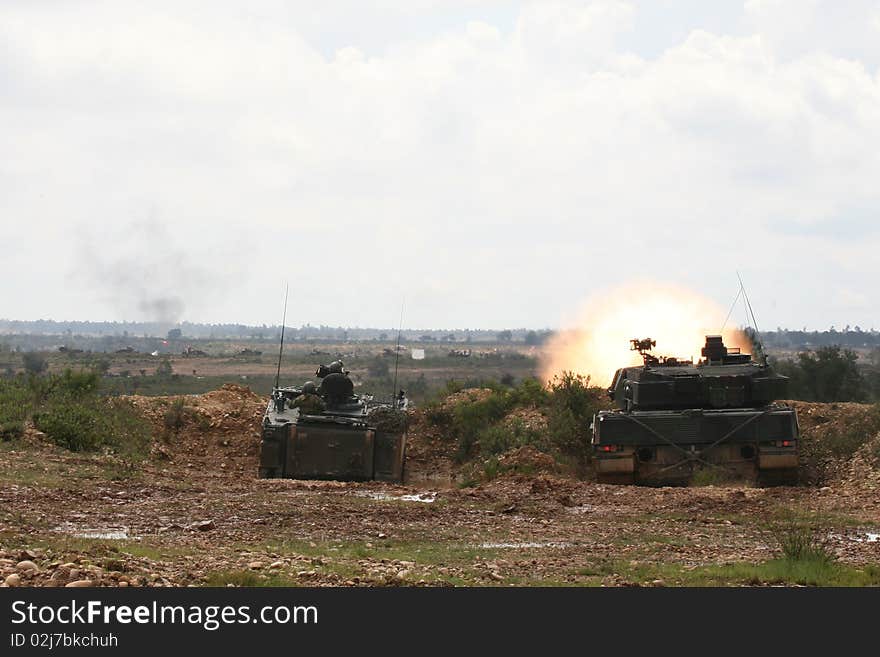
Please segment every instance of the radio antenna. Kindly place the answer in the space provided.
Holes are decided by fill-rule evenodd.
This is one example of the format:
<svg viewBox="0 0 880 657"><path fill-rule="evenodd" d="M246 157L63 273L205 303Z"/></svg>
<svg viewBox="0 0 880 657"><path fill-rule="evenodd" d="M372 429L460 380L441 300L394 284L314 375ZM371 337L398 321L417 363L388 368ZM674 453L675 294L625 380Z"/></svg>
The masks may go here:
<svg viewBox="0 0 880 657"><path fill-rule="evenodd" d="M721 328L722 333L736 306L736 304L740 297L742 293L743 289L742 284L737 293Z"/></svg>
<svg viewBox="0 0 880 657"><path fill-rule="evenodd" d="M746 303L747 308L751 318L752 325L757 336L759 332L754 314L745 288L741 277L738 271L737 276L739 280L741 288L740 288Z"/></svg>
<svg viewBox="0 0 880 657"><path fill-rule="evenodd" d="M280 378L280 373L283 351L286 316L289 288L289 283L286 283L284 307L280 340L279 355L276 374L275 385L276 390L279 386Z"/></svg>
<svg viewBox="0 0 880 657"><path fill-rule="evenodd" d="M397 387L398 371L400 348L400 344L402 328L402 323L405 298L401 303L401 308L399 322L399 327L397 337L395 355L395 365L392 392L392 402L395 409L397 409Z"/></svg>
<svg viewBox="0 0 880 657"><path fill-rule="evenodd" d="M754 335L752 339L754 350L756 355L760 355L765 366L767 363L767 355L761 340L755 316L751 306L750 301L743 282L739 272L737 270L737 276L740 283L740 291L742 294L746 311L746 318L747 324L750 320L754 331Z"/></svg>

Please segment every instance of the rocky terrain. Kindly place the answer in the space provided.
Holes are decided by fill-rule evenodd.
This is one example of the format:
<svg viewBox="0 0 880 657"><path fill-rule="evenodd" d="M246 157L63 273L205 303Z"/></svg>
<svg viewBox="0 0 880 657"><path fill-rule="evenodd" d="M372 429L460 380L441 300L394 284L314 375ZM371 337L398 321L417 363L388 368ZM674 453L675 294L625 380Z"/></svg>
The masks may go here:
<svg viewBox="0 0 880 657"><path fill-rule="evenodd" d="M872 409L861 405L797 404L803 430L805 484L797 487L757 488L745 483L685 488L653 488L601 485L560 473L552 458L525 447L500 457L506 464L529 464L488 481L463 487L448 441L417 412L412 420L408 485L256 479L260 420L266 401L244 387L226 386L221 390L186 398L180 426L168 430L166 419L173 398L135 397L131 401L155 426L151 456L140 463L127 463L110 454L72 453L55 446L31 428L22 439L0 444L0 583L5 586L153 586L300 585L307 586L590 585L785 584L743 568L778 558L781 545L770 521L792 515L806 520L817 541L854 580L872 582L880 562L880 471L876 466L879 435L845 459L822 447L825 436L846 436ZM519 410L519 420L540 426L541 418Z"/></svg>

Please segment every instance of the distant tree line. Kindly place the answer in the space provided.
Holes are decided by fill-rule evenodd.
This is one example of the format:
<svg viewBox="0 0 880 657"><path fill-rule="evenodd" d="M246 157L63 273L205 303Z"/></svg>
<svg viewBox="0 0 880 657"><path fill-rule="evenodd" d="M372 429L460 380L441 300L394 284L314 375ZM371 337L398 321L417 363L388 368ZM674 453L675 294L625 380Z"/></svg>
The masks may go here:
<svg viewBox="0 0 880 657"><path fill-rule="evenodd" d="M789 396L794 399L822 402L871 402L880 401L880 349L874 349L868 358L861 361L854 350L835 345L821 346L813 351L802 351L793 360L770 359L777 372L789 377Z"/></svg>
<svg viewBox="0 0 880 657"><path fill-rule="evenodd" d="M782 349L803 350L835 345L847 348L869 348L880 347L880 331L870 330L863 330L857 326L853 327L847 326L840 332L832 326L829 330L821 331L793 330L779 328L775 331L761 333L761 338L767 350Z"/></svg>
<svg viewBox="0 0 880 657"><path fill-rule="evenodd" d="M149 338L188 339L243 339L261 341L278 341L281 329L280 325L210 324L183 322L175 324L152 322L102 322L41 320L27 321L0 319L0 336L40 336L72 341L79 337L123 339ZM470 342L523 341L532 343L550 334L547 330L537 332L526 328L497 330L465 328L446 329L409 329L402 332L401 339L407 341ZM304 324L298 327L286 326L284 339L297 340L357 340L395 341L399 329L349 327Z"/></svg>

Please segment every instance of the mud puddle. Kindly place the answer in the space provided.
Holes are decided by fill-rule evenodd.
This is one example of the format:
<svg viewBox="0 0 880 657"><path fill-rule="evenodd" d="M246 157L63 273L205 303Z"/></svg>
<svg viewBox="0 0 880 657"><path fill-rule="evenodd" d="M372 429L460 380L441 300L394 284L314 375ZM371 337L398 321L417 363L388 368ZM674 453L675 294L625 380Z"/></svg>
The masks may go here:
<svg viewBox="0 0 880 657"><path fill-rule="evenodd" d="M564 542L485 542L476 546L482 549L527 549L550 548L566 548L572 546L572 543Z"/></svg>
<svg viewBox="0 0 880 657"><path fill-rule="evenodd" d="M354 495L371 499L383 501L402 501L426 503L432 503L436 500L437 492L427 492L414 494L394 495L382 492L372 491L356 491Z"/></svg>
<svg viewBox="0 0 880 657"><path fill-rule="evenodd" d="M64 523L56 527L53 531L70 535L77 538L92 539L119 540L138 538L130 535L128 527L108 527L88 528L78 527L68 523Z"/></svg>

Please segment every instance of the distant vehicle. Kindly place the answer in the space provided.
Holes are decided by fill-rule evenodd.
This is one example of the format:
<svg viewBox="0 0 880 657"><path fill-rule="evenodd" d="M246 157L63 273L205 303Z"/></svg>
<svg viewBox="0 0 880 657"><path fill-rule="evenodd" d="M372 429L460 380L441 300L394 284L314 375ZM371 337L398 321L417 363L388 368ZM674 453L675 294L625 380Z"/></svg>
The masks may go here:
<svg viewBox="0 0 880 657"><path fill-rule="evenodd" d="M408 404L402 390L392 403L376 402L370 395L354 395L352 383L340 360L326 366L321 366L315 371L322 384L307 382L301 387L275 387L263 418L259 473L260 478L272 478L403 481L406 441L407 416L404 410Z"/></svg>
<svg viewBox="0 0 880 657"><path fill-rule="evenodd" d="M632 348L642 355L645 365L618 369L608 392L617 409L596 413L592 426L592 444L598 481L604 483L639 483L661 485L687 482L697 469L708 468L741 476L756 477L761 484L795 484L798 478L798 445L799 431L796 412L791 406L773 402L786 396L788 379L774 372L765 361L757 362L736 348L727 349L721 336L707 336L699 363L650 354L656 343L652 339L631 340Z"/></svg>

